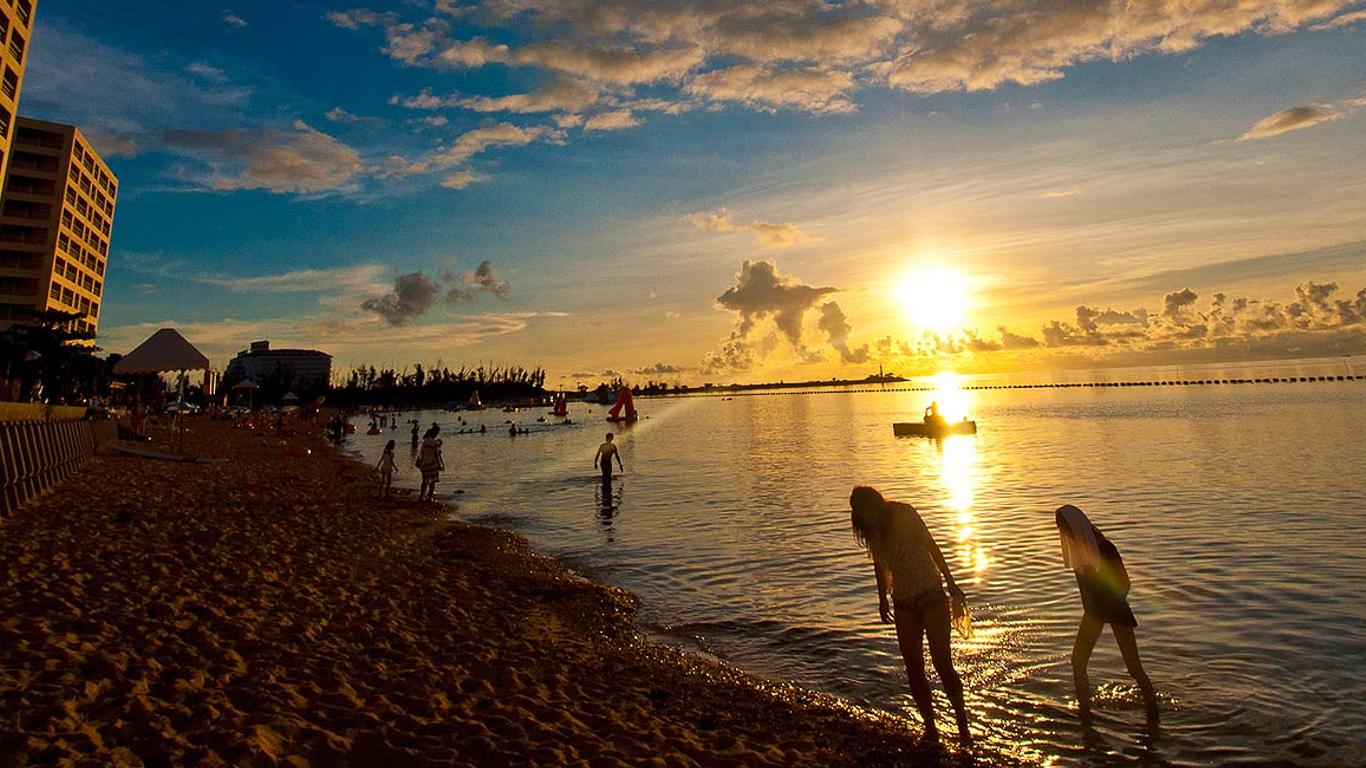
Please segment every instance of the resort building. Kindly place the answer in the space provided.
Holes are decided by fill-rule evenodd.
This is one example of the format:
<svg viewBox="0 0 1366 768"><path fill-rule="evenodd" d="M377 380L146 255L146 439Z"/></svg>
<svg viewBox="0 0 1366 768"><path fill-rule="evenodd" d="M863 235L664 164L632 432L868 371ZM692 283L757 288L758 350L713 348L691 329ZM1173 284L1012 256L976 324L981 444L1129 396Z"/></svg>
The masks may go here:
<svg viewBox="0 0 1366 768"><path fill-rule="evenodd" d="M33 23L33 16L37 0L0 0L0 192L8 172L15 129L14 123L18 108L27 61Z"/></svg>
<svg viewBox="0 0 1366 768"><path fill-rule="evenodd" d="M284 387L306 391L316 391L329 386L331 375L331 355L317 350L295 349L271 349L268 340L251 342L250 348L239 353L227 366L219 386L224 389L230 388L245 379L260 385L276 383Z"/></svg>
<svg viewBox="0 0 1366 768"><path fill-rule="evenodd" d="M15 124L4 190L0 198L0 329L32 319L33 311L58 310L82 315L72 322L73 330L93 332L97 331L118 189L117 178L76 127L19 116ZM7 0L0 0L2 10Z"/></svg>

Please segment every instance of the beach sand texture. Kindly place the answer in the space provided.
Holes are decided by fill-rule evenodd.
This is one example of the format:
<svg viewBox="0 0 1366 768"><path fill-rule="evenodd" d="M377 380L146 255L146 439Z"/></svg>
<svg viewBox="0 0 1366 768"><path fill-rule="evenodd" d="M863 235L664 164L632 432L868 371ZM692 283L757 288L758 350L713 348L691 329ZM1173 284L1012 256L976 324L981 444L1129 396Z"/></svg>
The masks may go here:
<svg viewBox="0 0 1366 768"><path fill-rule="evenodd" d="M230 458L229 462L193 465L114 455L98 457L67 483L0 524L0 764L324 766L523 765L955 765L967 757L916 745L916 735L905 721L876 717L821 695L767 682L639 640L630 626L635 602L628 593L582 580L511 533L445 521L440 506L377 501L371 472L305 433L291 442L313 448L309 456L284 456L278 441L222 424L198 422L186 438L189 451ZM976 766L1010 762L978 754Z"/></svg>

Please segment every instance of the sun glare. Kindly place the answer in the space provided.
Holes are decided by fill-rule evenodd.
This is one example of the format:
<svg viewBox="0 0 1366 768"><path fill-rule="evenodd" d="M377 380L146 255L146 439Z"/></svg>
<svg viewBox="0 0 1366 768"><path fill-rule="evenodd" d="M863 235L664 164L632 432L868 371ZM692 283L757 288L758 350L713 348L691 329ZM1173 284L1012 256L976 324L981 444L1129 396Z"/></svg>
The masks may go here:
<svg viewBox="0 0 1366 768"><path fill-rule="evenodd" d="M944 267L927 267L913 270L905 275L895 286L895 296L907 318L917 329L941 334L961 329L966 321L970 306L970 295L968 281L962 273Z"/></svg>

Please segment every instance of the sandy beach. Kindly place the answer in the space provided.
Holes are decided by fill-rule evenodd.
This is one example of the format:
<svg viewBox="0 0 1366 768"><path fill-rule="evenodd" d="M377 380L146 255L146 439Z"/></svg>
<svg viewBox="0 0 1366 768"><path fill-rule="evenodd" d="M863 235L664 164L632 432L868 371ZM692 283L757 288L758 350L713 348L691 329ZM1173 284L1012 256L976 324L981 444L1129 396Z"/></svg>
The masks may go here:
<svg viewBox="0 0 1366 768"><path fill-rule="evenodd" d="M288 452L278 438L199 421L186 438L189 452L229 459L220 463L184 464L111 454L98 457L68 482L0 526L0 763L82 765L874 765L1002 764L1007 759L918 744L914 724L859 710L831 697L759 679L640 640L632 628L633 596L580 578L510 533L447 521L443 507L377 500L371 473L307 433L291 437Z"/></svg>

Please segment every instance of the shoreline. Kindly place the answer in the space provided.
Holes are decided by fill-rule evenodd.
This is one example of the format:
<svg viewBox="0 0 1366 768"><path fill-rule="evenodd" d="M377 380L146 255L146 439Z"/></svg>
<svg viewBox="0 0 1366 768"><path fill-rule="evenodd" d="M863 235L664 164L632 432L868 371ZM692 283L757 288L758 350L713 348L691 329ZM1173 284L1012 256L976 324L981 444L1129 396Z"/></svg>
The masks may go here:
<svg viewBox="0 0 1366 768"><path fill-rule="evenodd" d="M275 437L196 420L186 440L190 452L229 458L215 464L186 464L101 454L64 484L0 524L0 752L18 763L92 760L111 765L524 765L1009 765L1019 761L984 750L918 744L912 723L821 693L762 679L648 639L634 624L638 600L625 590L590 581L559 560L536 552L516 533L446 519L446 507L377 499L369 468L324 444L320 428L301 425L287 448Z"/></svg>

